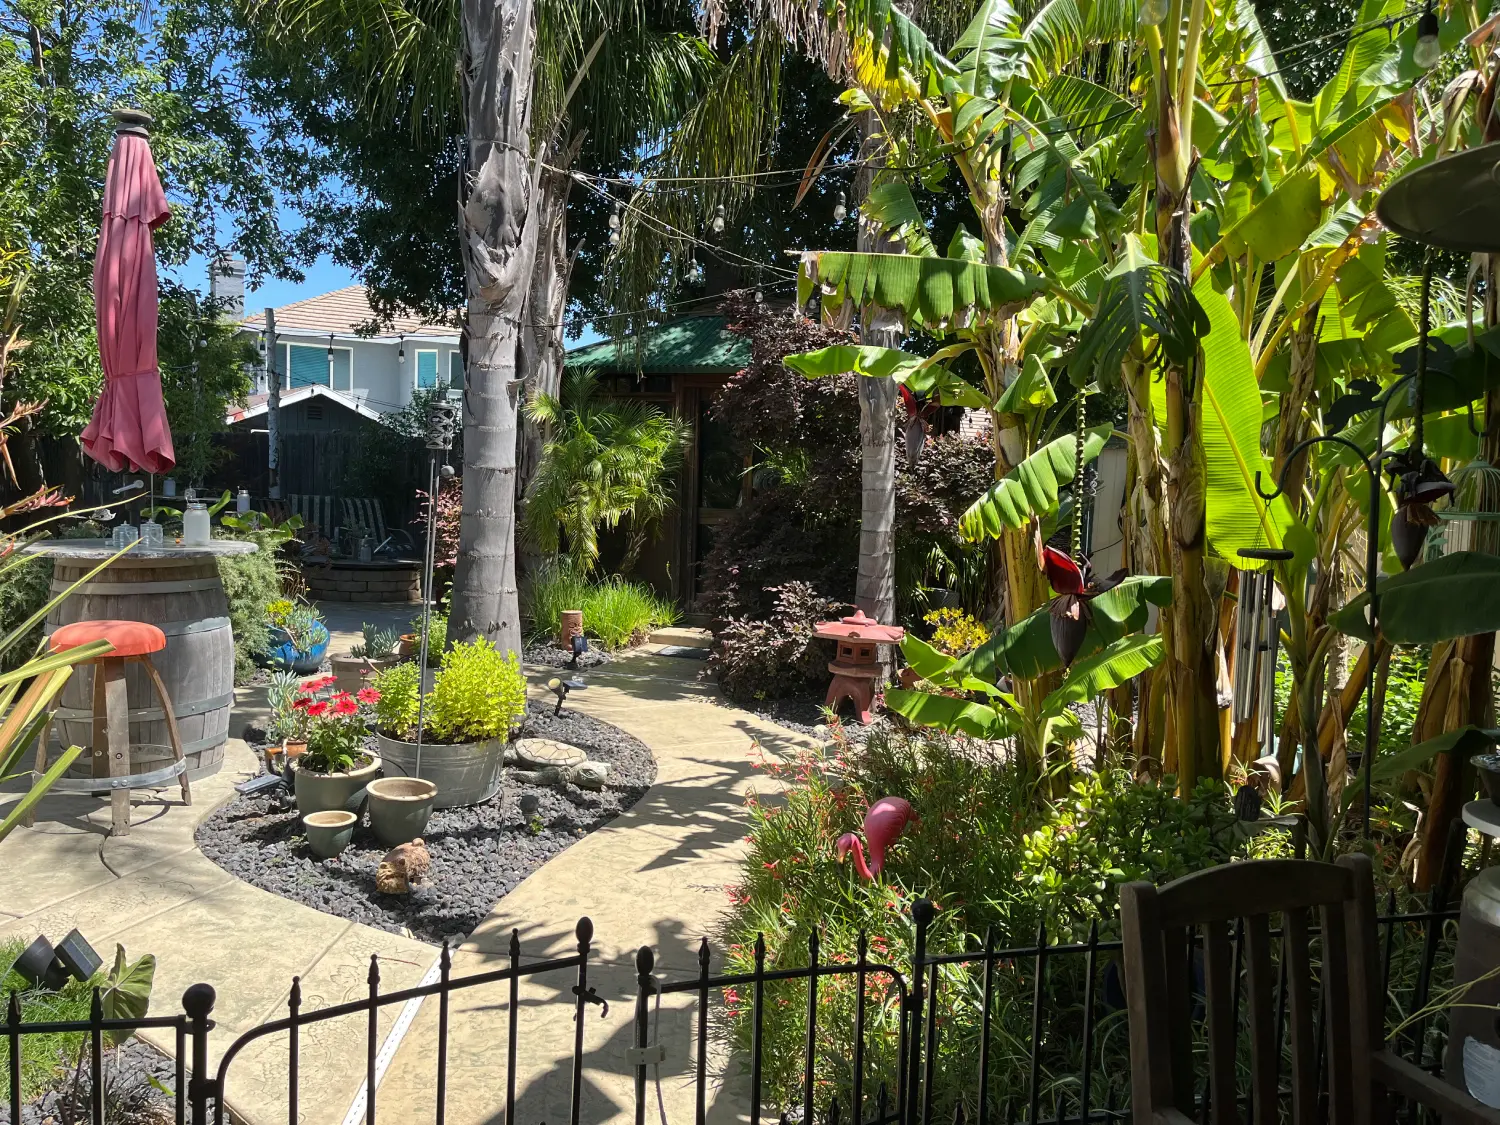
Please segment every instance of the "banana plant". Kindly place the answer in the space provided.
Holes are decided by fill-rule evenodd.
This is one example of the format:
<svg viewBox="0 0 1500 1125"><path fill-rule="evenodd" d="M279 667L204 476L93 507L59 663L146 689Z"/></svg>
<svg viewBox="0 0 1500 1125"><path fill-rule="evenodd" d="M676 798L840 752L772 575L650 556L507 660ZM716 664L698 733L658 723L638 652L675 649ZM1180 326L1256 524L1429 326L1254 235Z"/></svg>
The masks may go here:
<svg viewBox="0 0 1500 1125"><path fill-rule="evenodd" d="M988 740L1015 738L1019 748L1018 761L1037 779L1047 772L1054 748L1069 744L1084 734L1073 707L1123 684L1160 663L1164 651L1161 636L1142 633L1150 607L1170 605L1173 580L1163 577L1132 577L1090 600L1088 630L1078 658L1066 666L1054 643L1049 610L1044 607L974 651L954 659L910 634L901 645L908 664L933 690L887 689L885 706L917 724ZM1060 670L1060 682L1047 693L1020 689Z"/></svg>

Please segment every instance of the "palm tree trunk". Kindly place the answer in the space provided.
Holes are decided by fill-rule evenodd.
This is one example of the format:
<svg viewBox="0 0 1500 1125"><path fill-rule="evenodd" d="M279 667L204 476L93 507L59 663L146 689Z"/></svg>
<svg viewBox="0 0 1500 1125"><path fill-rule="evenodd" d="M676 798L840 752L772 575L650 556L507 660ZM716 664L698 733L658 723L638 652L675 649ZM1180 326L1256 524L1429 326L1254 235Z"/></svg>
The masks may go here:
<svg viewBox="0 0 1500 1125"><path fill-rule="evenodd" d="M537 206L540 196L529 138L535 32L531 0L463 0L464 66L469 161L468 194L461 211L460 232L466 279L469 352L464 400L464 491L450 630L457 641L485 636L503 651L520 653L521 640L515 566L517 424L519 389L517 365L521 327L538 240Z"/></svg>
<svg viewBox="0 0 1500 1125"><path fill-rule="evenodd" d="M563 330L569 284L576 251L569 252L567 244L566 206L573 179L565 172L542 169L537 213L538 249L529 287L520 344L520 373L527 401L541 395L559 398L565 361ZM523 413L517 462L517 524L523 524L527 491L539 468L548 428ZM584 137L581 132L566 146L556 139L546 146L552 164L559 168L570 167ZM523 536L520 541L519 562L522 575L536 572L543 555Z"/></svg>

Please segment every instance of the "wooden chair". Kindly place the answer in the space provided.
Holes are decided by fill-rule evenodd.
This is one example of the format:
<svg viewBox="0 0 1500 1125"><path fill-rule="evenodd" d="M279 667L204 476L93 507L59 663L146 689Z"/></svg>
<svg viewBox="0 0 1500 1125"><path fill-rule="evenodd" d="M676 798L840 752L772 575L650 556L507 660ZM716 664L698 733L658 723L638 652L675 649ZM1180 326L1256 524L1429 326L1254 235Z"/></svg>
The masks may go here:
<svg viewBox="0 0 1500 1125"><path fill-rule="evenodd" d="M1291 1120L1297 1125L1365 1125L1392 1119L1391 1095L1401 1095L1436 1111L1447 1125L1500 1125L1500 1113L1387 1049L1373 878L1369 857L1355 854L1333 864L1295 860L1246 861L1202 871L1158 888L1149 883L1131 883L1122 889L1122 930L1129 1026L1133 1119L1136 1125L1190 1125L1198 1119L1193 1066L1193 932L1202 928L1202 975L1212 1124L1229 1125L1243 1120L1236 1073L1237 1028L1231 922L1243 918L1253 1125L1275 1125L1281 1112L1277 983L1272 957L1271 914L1280 914L1287 979ZM1309 932L1314 909L1320 913L1328 1097L1325 1117L1320 1105L1315 1006Z"/></svg>

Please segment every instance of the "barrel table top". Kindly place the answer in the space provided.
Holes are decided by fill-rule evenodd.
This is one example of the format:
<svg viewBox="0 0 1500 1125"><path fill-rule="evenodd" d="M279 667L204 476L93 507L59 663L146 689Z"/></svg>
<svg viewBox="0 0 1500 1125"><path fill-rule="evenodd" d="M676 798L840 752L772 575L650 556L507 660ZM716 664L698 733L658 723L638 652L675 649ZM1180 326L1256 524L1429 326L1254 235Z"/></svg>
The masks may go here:
<svg viewBox="0 0 1500 1125"><path fill-rule="evenodd" d="M208 557L234 556L254 553L259 549L255 543L241 540L216 539L207 544L191 546L165 543L160 547L137 546L120 557L119 562L130 560L146 560L169 565L173 561L189 562ZM91 561L103 561L117 554L121 550L106 539L52 539L33 542L23 548L23 553L48 555L53 557Z"/></svg>

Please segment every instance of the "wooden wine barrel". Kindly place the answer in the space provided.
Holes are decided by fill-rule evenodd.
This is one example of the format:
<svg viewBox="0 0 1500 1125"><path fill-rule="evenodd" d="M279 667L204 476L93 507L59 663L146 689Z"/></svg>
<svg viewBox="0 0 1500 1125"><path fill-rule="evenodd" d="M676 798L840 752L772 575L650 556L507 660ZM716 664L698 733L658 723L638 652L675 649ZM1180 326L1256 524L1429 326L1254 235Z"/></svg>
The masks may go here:
<svg viewBox="0 0 1500 1125"><path fill-rule="evenodd" d="M172 700L191 780L215 773L221 767L234 697L234 650L227 599L217 568L216 555L255 551L254 544L217 540L208 547L141 550L123 556L60 602L48 615L47 631L80 620L120 619L156 624L166 636L166 648L151 656ZM166 721L141 667L127 666L127 689L130 706L131 773L147 773L172 761ZM58 742L93 749L92 668L78 667L62 692L54 722ZM46 545L54 563L51 592L56 596L90 573L112 551L99 541L58 541ZM86 777L94 772L91 755L83 755L73 772Z"/></svg>

